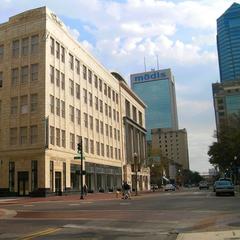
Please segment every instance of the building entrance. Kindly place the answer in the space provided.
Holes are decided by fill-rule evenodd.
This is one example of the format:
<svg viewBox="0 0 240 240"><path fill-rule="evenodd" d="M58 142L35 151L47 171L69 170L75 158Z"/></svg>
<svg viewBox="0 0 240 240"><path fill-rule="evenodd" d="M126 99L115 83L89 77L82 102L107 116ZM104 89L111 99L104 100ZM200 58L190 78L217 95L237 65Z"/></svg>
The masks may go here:
<svg viewBox="0 0 240 240"><path fill-rule="evenodd" d="M24 196L29 195L29 173L25 171L23 172L18 172L18 195L20 196Z"/></svg>
<svg viewBox="0 0 240 240"><path fill-rule="evenodd" d="M61 172L55 172L55 191L56 195L60 195L58 196L62 195L61 184Z"/></svg>

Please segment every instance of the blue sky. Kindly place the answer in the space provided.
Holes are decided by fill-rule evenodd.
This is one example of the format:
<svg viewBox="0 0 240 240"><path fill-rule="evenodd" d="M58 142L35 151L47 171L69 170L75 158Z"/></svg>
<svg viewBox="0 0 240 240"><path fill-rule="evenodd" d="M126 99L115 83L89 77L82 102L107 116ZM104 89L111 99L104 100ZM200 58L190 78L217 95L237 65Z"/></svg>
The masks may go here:
<svg viewBox="0 0 240 240"><path fill-rule="evenodd" d="M210 168L207 153L209 145L214 141L213 135L215 127L215 123L211 88L211 84L219 80L218 64L216 46L216 19L234 2L240 2L229 0L197 0L191 1L171 0L167 1L157 0L73 0L64 1L54 0L49 1L43 0L2 0L0 10L0 22L5 22L11 16L35 7L46 6L56 13L82 45L86 48L105 66L110 70L119 71L129 83L129 74L144 71L143 58L146 57L147 69L156 68L156 55L158 55L160 68L171 68L175 76L179 123L180 128L187 128L188 134L190 169L205 172Z"/></svg>

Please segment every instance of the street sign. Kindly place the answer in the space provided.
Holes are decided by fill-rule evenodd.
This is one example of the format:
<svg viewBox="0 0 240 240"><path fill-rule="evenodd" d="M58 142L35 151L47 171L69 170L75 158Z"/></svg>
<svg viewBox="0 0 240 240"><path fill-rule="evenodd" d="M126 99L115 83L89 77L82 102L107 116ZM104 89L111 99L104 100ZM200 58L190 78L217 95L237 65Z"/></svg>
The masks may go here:
<svg viewBox="0 0 240 240"><path fill-rule="evenodd" d="M79 156L74 156L74 159L81 159L81 157Z"/></svg>

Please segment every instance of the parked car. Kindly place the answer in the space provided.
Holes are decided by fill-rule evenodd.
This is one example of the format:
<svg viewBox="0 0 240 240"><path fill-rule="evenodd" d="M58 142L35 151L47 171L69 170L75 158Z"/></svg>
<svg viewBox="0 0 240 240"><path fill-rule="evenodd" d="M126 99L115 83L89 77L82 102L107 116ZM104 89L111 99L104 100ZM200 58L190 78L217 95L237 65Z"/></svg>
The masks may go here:
<svg viewBox="0 0 240 240"><path fill-rule="evenodd" d="M209 186L207 182L205 181L200 181L199 183L199 187L200 191L202 189L209 189Z"/></svg>
<svg viewBox="0 0 240 240"><path fill-rule="evenodd" d="M232 182L230 178L219 178L218 181L227 181ZM217 181L216 180L213 186L213 192L215 192L216 188L215 189L215 185Z"/></svg>
<svg viewBox="0 0 240 240"><path fill-rule="evenodd" d="M163 189L166 191L175 191L176 189L174 185L172 184L166 184L165 188Z"/></svg>
<svg viewBox="0 0 240 240"><path fill-rule="evenodd" d="M157 184L151 184L151 190L157 190L159 188Z"/></svg>
<svg viewBox="0 0 240 240"><path fill-rule="evenodd" d="M216 181L214 185L215 185L216 196L217 196L221 194L231 194L233 196L235 195L234 188L234 186L232 182L230 181L224 180L220 180L222 181Z"/></svg>

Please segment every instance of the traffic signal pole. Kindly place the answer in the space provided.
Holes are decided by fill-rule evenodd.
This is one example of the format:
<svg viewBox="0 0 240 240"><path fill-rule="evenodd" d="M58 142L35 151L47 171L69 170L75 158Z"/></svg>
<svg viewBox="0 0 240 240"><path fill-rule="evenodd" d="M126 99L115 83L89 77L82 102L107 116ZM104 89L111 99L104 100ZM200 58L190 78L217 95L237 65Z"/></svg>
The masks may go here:
<svg viewBox="0 0 240 240"><path fill-rule="evenodd" d="M78 143L78 153L80 154L81 164L81 170L80 174L81 178L81 194L80 199L84 199L83 186L83 155L82 140L82 135L80 138L80 143Z"/></svg>

